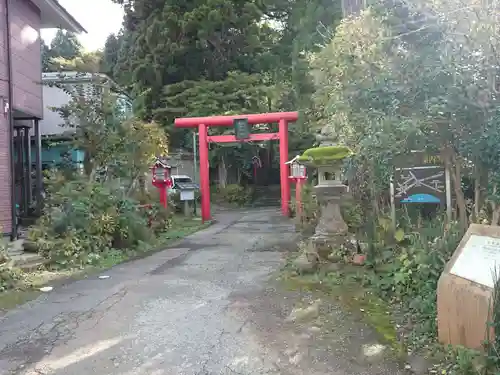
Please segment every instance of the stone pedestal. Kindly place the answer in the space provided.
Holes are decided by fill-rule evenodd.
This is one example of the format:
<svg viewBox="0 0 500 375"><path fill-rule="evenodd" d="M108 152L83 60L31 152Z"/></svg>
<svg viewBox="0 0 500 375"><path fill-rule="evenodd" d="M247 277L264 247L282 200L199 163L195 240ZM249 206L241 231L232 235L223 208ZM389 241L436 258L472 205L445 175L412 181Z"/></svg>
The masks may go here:
<svg viewBox="0 0 500 375"><path fill-rule="evenodd" d="M324 181L322 184L315 187L316 196L320 207L320 217L314 234L311 239L317 250L319 255L325 260L333 250L338 249L344 245L347 239L348 232L348 228L342 216L340 208L340 203L342 198L347 191L347 187L338 181Z"/></svg>

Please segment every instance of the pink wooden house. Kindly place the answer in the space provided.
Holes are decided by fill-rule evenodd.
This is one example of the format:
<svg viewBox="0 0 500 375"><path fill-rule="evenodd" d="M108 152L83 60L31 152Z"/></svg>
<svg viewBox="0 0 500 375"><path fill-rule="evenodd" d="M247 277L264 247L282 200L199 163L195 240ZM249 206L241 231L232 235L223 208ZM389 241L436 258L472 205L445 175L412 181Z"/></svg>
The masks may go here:
<svg viewBox="0 0 500 375"><path fill-rule="evenodd" d="M55 0L0 0L0 225L3 233L15 238L17 232L18 214L22 217L40 210L42 180L41 163L41 139L39 123L43 116L41 51L40 30L46 28L60 28L78 33L85 32L84 28ZM31 148L36 149L34 160L31 160Z"/></svg>

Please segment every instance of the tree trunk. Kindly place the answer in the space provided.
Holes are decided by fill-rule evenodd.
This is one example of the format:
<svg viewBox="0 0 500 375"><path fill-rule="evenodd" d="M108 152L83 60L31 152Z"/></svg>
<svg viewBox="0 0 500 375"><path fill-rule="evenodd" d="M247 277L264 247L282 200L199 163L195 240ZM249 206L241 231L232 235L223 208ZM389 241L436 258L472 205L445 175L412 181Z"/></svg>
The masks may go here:
<svg viewBox="0 0 500 375"><path fill-rule="evenodd" d="M147 193L148 190L146 182L147 174L147 173L142 174L144 175L139 176L138 180L139 186L139 187L141 194L143 194Z"/></svg>
<svg viewBox="0 0 500 375"><path fill-rule="evenodd" d="M133 177L131 182L126 190L126 196L129 196L133 193L134 189L135 186L140 176L139 174L138 174Z"/></svg>
<svg viewBox="0 0 500 375"><path fill-rule="evenodd" d="M93 165L92 161L88 152L87 152L84 154L83 167L85 175L90 177L93 171Z"/></svg>
<svg viewBox="0 0 500 375"><path fill-rule="evenodd" d="M455 169L452 169L451 172L452 177L457 201L459 209L459 218L462 230L465 232L468 227L468 221L466 209L466 203L463 191L461 185L461 167L460 163L456 159L455 164Z"/></svg>
<svg viewBox="0 0 500 375"><path fill-rule="evenodd" d="M500 207L499 205L491 204L493 212L492 211L492 216L491 225L494 226L498 226L499 221L500 217Z"/></svg>
<svg viewBox="0 0 500 375"><path fill-rule="evenodd" d="M237 184L240 185L241 185L241 182L242 174L239 167L237 169Z"/></svg>
<svg viewBox="0 0 500 375"><path fill-rule="evenodd" d="M370 166L371 166L369 170L370 175L369 179L371 195L372 208L373 210L374 216L378 218L380 215L380 208L376 189L374 170L375 172L375 163L373 160L370 164Z"/></svg>
<svg viewBox="0 0 500 375"><path fill-rule="evenodd" d="M465 197L462 189L461 178L461 166L460 161L457 156L454 150L449 146L442 150L442 152L444 161L450 172L451 177L455 194L458 208L459 220L461 229L464 233L468 227L468 222Z"/></svg>
<svg viewBox="0 0 500 375"><path fill-rule="evenodd" d="M222 156L220 162L218 166L218 173L219 187L224 188L227 186L227 170L225 162L224 156Z"/></svg>
<svg viewBox="0 0 500 375"><path fill-rule="evenodd" d="M492 210L492 214L491 225L494 226L498 226L500 217L500 205L499 205L494 202L490 202L490 205ZM495 184L493 188L493 195L496 196L497 190L497 185Z"/></svg>
<svg viewBox="0 0 500 375"><path fill-rule="evenodd" d="M475 164L474 175L474 223L479 221L480 212L483 207L484 203L484 194L485 190L483 186L484 183L487 183L487 178L485 182L485 176L484 169L479 162Z"/></svg>
<svg viewBox="0 0 500 375"><path fill-rule="evenodd" d="M474 175L474 208L473 212L474 214L471 221L477 223L479 219L480 206L481 194L481 188L479 171L479 167L476 163Z"/></svg>

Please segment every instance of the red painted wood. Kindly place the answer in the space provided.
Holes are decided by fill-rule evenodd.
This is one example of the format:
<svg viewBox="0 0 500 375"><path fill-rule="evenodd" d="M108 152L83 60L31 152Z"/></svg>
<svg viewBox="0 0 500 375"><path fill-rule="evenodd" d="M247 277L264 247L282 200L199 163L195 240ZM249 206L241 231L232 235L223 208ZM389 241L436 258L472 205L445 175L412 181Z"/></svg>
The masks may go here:
<svg viewBox="0 0 500 375"><path fill-rule="evenodd" d="M158 188L159 193L160 197L160 204L166 209L167 209L168 201L168 195L166 185L160 185Z"/></svg>
<svg viewBox="0 0 500 375"><path fill-rule="evenodd" d="M298 112L277 112L275 113L253 114L230 116L214 116L206 117L178 118L174 120L175 127L182 128L189 128L196 127L201 124L208 126L232 126L234 119L244 118L248 119L248 123L251 125L269 123L276 123L283 119L287 122L293 122L298 120Z"/></svg>
<svg viewBox="0 0 500 375"><path fill-rule="evenodd" d="M287 161L288 161L288 124L286 120L283 119L279 121L279 128L280 142L279 146L280 152L280 173L281 195L281 200L282 214L285 216L289 216L289 203L291 198L290 195L290 184Z"/></svg>
<svg viewBox="0 0 500 375"><path fill-rule="evenodd" d="M276 113L252 114L232 116L219 116L188 118L179 118L175 119L175 127L180 128L193 128L198 127L199 134L200 180L202 221L211 220L210 206L209 170L208 151L208 142L218 143L242 142L232 135L214 136L208 136L208 127L213 126L233 126L233 120L245 117L250 125L269 123L279 123L279 133L269 133L251 134L249 141L280 140L280 173L282 210L283 216L289 216L290 188L290 184L287 161L288 161L288 123L298 120L298 112L278 112Z"/></svg>
<svg viewBox="0 0 500 375"><path fill-rule="evenodd" d="M199 134L199 138L200 178L201 202L201 214L203 222L207 221L211 219L210 206L210 198L209 175L209 167L208 144L207 126L204 124L199 124L198 128Z"/></svg>
<svg viewBox="0 0 500 375"><path fill-rule="evenodd" d="M259 133L257 134L251 134L249 139L243 141L238 139L233 135L208 136L208 143L230 143L237 142L254 141L258 141L279 140L279 133Z"/></svg>

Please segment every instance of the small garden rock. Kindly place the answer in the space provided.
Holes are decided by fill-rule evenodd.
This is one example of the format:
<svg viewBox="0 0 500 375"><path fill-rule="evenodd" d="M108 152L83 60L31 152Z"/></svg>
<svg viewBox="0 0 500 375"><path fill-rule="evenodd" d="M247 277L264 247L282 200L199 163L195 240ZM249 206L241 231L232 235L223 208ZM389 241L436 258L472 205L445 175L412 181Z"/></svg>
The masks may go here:
<svg viewBox="0 0 500 375"><path fill-rule="evenodd" d="M304 308L294 308L286 320L286 321L291 322L296 322L314 319L319 316L319 309L321 302L320 300L315 300L311 305Z"/></svg>
<svg viewBox="0 0 500 375"><path fill-rule="evenodd" d="M411 373L418 375L423 375L428 373L429 371L430 365L428 361L423 357L418 355L413 355L408 357L407 361L407 365L404 367L408 370L412 372Z"/></svg>
<svg viewBox="0 0 500 375"><path fill-rule="evenodd" d="M318 260L316 255L307 253L303 252L305 253L300 254L293 262L293 266L296 268L298 272L303 274L306 273L310 273L314 272L317 268L318 264Z"/></svg>
<svg viewBox="0 0 500 375"><path fill-rule="evenodd" d="M328 256L328 259L330 262L337 263L341 261L342 261L342 256L339 255L334 253L330 253Z"/></svg>

